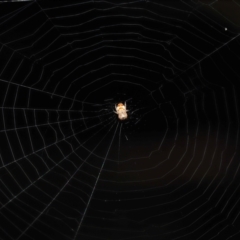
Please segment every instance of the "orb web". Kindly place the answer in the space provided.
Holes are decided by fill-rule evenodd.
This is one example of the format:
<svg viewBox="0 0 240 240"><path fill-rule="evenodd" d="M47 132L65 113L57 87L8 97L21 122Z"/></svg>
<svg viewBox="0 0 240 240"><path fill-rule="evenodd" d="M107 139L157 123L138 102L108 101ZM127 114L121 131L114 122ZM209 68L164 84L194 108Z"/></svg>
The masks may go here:
<svg viewBox="0 0 240 240"><path fill-rule="evenodd" d="M239 96L238 83L240 74L239 29L238 13L240 6L238 1L126 1L68 1L1 1L0 6L0 93L0 177L0 223L1 239L183 239L239 239ZM115 104L126 101L129 118L125 121L119 121L115 112Z"/></svg>

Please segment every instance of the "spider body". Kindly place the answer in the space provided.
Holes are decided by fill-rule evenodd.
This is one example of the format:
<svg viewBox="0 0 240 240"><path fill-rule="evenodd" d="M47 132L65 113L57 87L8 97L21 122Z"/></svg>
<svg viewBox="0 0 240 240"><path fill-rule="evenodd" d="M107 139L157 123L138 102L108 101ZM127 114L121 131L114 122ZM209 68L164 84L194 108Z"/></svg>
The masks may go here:
<svg viewBox="0 0 240 240"><path fill-rule="evenodd" d="M119 103L116 105L115 106L116 112L114 111L118 116L119 120L123 120L127 119L128 115L127 114L128 109L127 111L126 101L125 104L121 103Z"/></svg>

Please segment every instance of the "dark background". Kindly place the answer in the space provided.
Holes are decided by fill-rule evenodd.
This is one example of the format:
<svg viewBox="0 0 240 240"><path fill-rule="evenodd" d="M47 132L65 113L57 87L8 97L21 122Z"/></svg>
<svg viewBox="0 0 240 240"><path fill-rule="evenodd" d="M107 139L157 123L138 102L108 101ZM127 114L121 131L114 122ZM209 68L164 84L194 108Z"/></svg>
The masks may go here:
<svg viewBox="0 0 240 240"><path fill-rule="evenodd" d="M40 1L0 1L0 8L0 205L0 239L147 239L180 240L213 239L239 239L240 233L239 113L240 47L239 37L240 15L240 1L159 1L155 0L117 1L75 1ZM128 112L128 120L120 121L114 112L115 104L126 101Z"/></svg>

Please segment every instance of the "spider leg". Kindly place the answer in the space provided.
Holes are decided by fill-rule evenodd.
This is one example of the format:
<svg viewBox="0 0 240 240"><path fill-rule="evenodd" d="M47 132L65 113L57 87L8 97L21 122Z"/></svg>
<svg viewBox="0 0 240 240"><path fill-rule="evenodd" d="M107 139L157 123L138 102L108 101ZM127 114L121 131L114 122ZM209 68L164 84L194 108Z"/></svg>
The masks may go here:
<svg viewBox="0 0 240 240"><path fill-rule="evenodd" d="M130 111L128 109L127 111L127 106L126 101L124 104L126 112Z"/></svg>
<svg viewBox="0 0 240 240"><path fill-rule="evenodd" d="M115 112L117 111L117 108L116 103L115 105L115 109L116 111L112 111L117 114L119 113Z"/></svg>

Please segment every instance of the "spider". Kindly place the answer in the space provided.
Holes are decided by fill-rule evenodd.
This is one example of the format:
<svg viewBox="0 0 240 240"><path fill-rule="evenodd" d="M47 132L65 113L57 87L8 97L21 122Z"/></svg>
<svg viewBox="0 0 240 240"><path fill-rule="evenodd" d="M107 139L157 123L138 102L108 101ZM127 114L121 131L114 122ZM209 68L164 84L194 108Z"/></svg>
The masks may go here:
<svg viewBox="0 0 240 240"><path fill-rule="evenodd" d="M127 119L128 115L127 114L128 110L125 108L127 108L126 103L126 101L123 106L123 103L117 103L119 104L115 105L116 113L115 111L113 112L117 114L119 119L122 120L123 120Z"/></svg>

